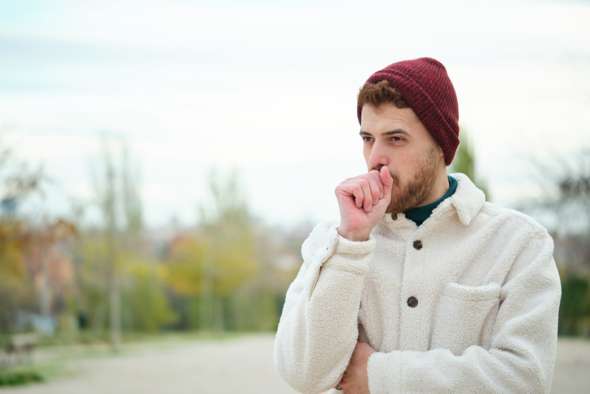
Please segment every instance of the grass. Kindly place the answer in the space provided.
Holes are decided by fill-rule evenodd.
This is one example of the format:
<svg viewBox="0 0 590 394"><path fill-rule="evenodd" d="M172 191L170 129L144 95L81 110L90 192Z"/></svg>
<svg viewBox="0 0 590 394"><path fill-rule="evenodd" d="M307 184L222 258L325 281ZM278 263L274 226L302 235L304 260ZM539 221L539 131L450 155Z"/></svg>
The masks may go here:
<svg viewBox="0 0 590 394"><path fill-rule="evenodd" d="M69 372L65 365L57 360L51 360L51 361L28 363L20 365L7 367L0 369L0 387L26 385L34 383L42 383L52 379L58 376L66 376Z"/></svg>
<svg viewBox="0 0 590 394"><path fill-rule="evenodd" d="M0 387L5 386L12 386L23 385L34 382L42 382L47 379L37 368L33 367L16 367L14 368L4 369L0 370Z"/></svg>

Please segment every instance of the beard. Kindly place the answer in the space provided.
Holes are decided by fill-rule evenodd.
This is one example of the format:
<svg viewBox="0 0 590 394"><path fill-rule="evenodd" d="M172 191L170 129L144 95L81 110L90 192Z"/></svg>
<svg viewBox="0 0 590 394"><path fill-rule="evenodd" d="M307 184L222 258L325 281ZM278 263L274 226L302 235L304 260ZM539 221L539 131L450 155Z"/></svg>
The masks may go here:
<svg viewBox="0 0 590 394"><path fill-rule="evenodd" d="M431 148L427 154L423 157L417 170L411 179L404 185L400 185L399 177L393 177L391 200L390 204L386 211L392 215L402 212L414 207L420 206L430 195L437 176L438 166L438 162L435 148Z"/></svg>

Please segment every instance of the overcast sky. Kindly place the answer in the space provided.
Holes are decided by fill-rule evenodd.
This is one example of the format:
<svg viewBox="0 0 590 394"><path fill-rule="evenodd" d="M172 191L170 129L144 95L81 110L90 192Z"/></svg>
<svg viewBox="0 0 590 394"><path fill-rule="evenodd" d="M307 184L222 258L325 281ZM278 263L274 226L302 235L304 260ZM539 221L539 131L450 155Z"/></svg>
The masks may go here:
<svg viewBox="0 0 590 394"><path fill-rule="evenodd" d="M362 2L261 1L94 1L18 1L0 4L0 141L12 147L17 156L33 163L42 163L60 186L52 188L47 205L55 215L70 212L66 197L92 198L91 168L99 163L99 131L127 141L141 171L142 194L149 226L165 225L174 215L183 225L195 222L197 203L206 201L206 174L213 165L222 170L237 167L253 211L269 222L289 225L305 218L316 220L338 217L338 208L333 189L343 179L366 171L356 117L356 93L366 78L375 70L402 59L431 55L444 63L458 94L461 127L469 133L477 154L479 172L488 182L495 202L508 206L537 192L527 158L549 158L570 154L590 144L590 2L449 1L445 2Z"/></svg>

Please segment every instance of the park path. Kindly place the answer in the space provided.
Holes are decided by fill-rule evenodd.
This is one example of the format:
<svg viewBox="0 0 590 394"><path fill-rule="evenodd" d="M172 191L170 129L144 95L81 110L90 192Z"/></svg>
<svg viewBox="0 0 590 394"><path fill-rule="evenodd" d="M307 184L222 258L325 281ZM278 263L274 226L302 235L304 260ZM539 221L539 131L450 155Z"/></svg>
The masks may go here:
<svg viewBox="0 0 590 394"><path fill-rule="evenodd" d="M170 342L155 341L139 345L126 346L124 352L116 356L73 357L68 362L69 373L47 383L0 390L0 394L92 394L96 393L155 394L193 394L197 393L216 394L238 393L245 394L275 393L280 394L295 393L279 377L272 364L273 334L240 335L234 339L216 340L178 340ZM557 364L552 392L557 394L580 393L590 393L590 341L560 339Z"/></svg>

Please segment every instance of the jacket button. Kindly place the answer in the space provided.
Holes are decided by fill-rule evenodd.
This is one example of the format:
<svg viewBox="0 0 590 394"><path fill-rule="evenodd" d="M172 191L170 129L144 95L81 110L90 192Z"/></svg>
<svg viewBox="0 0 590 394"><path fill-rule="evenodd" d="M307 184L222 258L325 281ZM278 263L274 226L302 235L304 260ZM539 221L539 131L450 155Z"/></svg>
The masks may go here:
<svg viewBox="0 0 590 394"><path fill-rule="evenodd" d="M414 248L419 250L420 249L422 248L422 241L420 240L415 240L413 243Z"/></svg>
<svg viewBox="0 0 590 394"><path fill-rule="evenodd" d="M393 213L395 214L391 214L393 215L391 216L393 220L397 220L398 216L398 215L397 213Z"/></svg>
<svg viewBox="0 0 590 394"><path fill-rule="evenodd" d="M411 296L407 299L407 302L408 306L412 307L416 307L418 303L417 297Z"/></svg>

